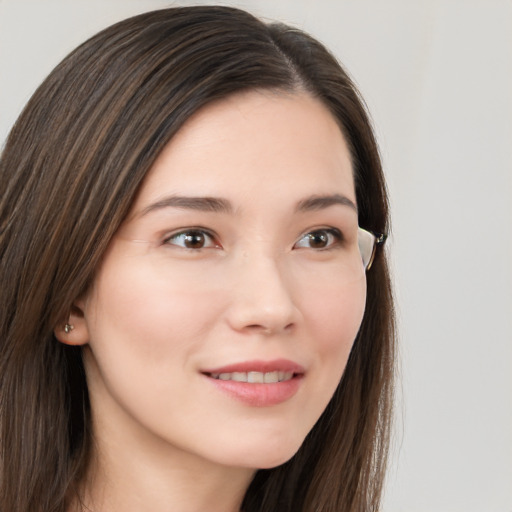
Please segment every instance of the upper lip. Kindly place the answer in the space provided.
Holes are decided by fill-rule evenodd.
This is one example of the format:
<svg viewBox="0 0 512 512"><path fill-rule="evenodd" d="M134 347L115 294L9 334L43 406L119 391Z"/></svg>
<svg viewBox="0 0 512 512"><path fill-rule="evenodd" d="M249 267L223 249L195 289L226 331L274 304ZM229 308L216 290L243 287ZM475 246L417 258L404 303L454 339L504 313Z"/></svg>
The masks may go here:
<svg viewBox="0 0 512 512"><path fill-rule="evenodd" d="M215 374L241 372L257 372L266 373L279 371L286 372L291 372L295 374L303 374L305 371L304 367L293 361L285 359L276 359L274 360L256 360L239 362L230 364L220 367L210 368L202 370L202 374Z"/></svg>

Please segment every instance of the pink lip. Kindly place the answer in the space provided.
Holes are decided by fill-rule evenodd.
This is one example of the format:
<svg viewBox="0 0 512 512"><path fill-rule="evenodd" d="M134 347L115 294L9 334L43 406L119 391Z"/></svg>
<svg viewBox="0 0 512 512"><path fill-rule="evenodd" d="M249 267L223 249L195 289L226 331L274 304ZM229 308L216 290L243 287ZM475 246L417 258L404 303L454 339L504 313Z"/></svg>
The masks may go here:
<svg viewBox="0 0 512 512"><path fill-rule="evenodd" d="M237 400L254 407L266 407L282 403L293 397L296 393L301 385L305 370L301 365L285 359L279 359L279 360L267 361L256 360L237 363L211 369L205 370L201 372L216 388ZM211 377L211 374L229 373L238 372L252 372L250 371L265 373L278 371L294 373L293 379L274 383L250 383L227 380L222 380Z"/></svg>
<svg viewBox="0 0 512 512"><path fill-rule="evenodd" d="M223 373L244 372L248 372L252 371L265 373L277 371L290 372L298 374L303 374L305 371L302 366L292 361L284 359L278 359L269 361L257 360L241 362L211 369L202 370L203 374Z"/></svg>

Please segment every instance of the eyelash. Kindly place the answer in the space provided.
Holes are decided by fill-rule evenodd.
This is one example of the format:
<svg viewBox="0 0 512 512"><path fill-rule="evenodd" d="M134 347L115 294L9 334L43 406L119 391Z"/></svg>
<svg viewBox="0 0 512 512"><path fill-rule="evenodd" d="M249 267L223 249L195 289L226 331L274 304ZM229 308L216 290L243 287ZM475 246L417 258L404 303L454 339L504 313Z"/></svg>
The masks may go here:
<svg viewBox="0 0 512 512"><path fill-rule="evenodd" d="M212 233L205 229L201 228L188 228L190 229L183 230L173 234L167 237L163 240L163 245L175 245L184 249L193 251L197 251L203 249L217 248L222 247L215 241L216 237ZM204 240L209 239L211 242L211 246L203 247L188 247L184 245L180 245L172 242L174 240L176 240L180 237L189 237L198 236L198 235L203 237Z"/></svg>
<svg viewBox="0 0 512 512"><path fill-rule="evenodd" d="M301 238L294 244L294 248L297 247L297 244L304 239L309 239L309 241L313 240L315 236L326 234L327 241L328 245L324 247L319 247L315 248L311 247L302 247L321 251L326 251L335 248L340 245L343 241L343 236L340 230L333 228L320 228L308 232L301 236Z"/></svg>
<svg viewBox="0 0 512 512"><path fill-rule="evenodd" d="M203 228L190 228L185 230L180 231L169 236L163 240L163 245L174 245L190 251L198 251L204 249L221 248L221 244L216 241L216 236L209 231ZM343 236L340 230L333 228L322 228L315 229L303 234L295 243L293 248L298 249L312 249L318 251L326 251L335 248L343 241ZM199 243L206 240L210 240L210 245L197 247L188 247L184 244L188 243L184 240L183 244L172 243L181 237L189 237L189 242L194 242L193 237L198 237ZM301 246L297 245L305 238L307 242L313 241L315 237L323 238L326 242L326 246L322 247Z"/></svg>

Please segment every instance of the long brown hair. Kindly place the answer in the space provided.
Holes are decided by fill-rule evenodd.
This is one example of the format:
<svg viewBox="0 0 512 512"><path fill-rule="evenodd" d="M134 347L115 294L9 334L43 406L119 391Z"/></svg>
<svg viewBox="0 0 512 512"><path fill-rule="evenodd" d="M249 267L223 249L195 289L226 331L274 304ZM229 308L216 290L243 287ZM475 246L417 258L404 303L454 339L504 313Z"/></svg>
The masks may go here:
<svg viewBox="0 0 512 512"><path fill-rule="evenodd" d="M345 71L319 42L298 30L279 24L267 25L242 10L217 6L168 9L146 13L111 26L76 49L54 70L34 94L9 135L0 162L0 508L7 512L65 512L86 470L91 444L89 400L80 349L57 342L52 331L66 319L74 301L87 290L110 240L125 217L142 182L161 150L192 114L210 102L244 90L263 89L305 91L322 101L336 118L350 148L354 169L360 226L383 233L389 229L387 199L378 150L364 104ZM296 455L281 467L258 471L246 494L243 511L376 512L380 501L390 432L394 358L394 341L392 299L385 255L380 251L367 277L367 301L364 319L336 394Z"/></svg>

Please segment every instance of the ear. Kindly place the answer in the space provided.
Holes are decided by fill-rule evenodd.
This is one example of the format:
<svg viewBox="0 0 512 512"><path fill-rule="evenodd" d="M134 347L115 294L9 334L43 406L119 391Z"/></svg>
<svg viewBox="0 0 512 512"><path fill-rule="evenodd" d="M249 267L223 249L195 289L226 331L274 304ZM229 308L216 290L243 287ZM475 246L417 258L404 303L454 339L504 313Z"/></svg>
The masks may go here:
<svg viewBox="0 0 512 512"><path fill-rule="evenodd" d="M82 303L77 303L80 305L73 305L67 319L59 323L54 330L54 334L58 341L65 344L75 346L84 345L89 342L89 333L83 309Z"/></svg>

